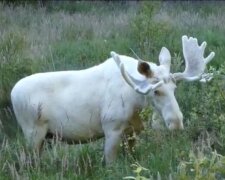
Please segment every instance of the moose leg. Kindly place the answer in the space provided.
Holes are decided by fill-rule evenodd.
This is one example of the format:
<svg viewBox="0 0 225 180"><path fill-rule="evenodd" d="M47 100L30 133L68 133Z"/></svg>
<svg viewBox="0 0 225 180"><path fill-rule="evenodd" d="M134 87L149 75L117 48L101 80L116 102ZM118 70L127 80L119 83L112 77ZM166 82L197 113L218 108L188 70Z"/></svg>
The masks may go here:
<svg viewBox="0 0 225 180"><path fill-rule="evenodd" d="M23 130L25 137L27 141L28 146L32 148L39 154L41 150L43 143L44 140L47 133L47 124L42 124L44 125L39 126L41 125L35 125L31 128L26 128L28 129Z"/></svg>
<svg viewBox="0 0 225 180"><path fill-rule="evenodd" d="M118 131L112 131L110 132L105 134L105 143L104 150L105 162L107 165L111 163L115 160L117 155L118 149L121 139L122 132Z"/></svg>
<svg viewBox="0 0 225 180"><path fill-rule="evenodd" d="M105 137L104 154L104 158L106 165L108 165L112 163L116 159L118 150L120 144L124 129L125 125L125 123L118 121L108 121L103 124L103 128Z"/></svg>

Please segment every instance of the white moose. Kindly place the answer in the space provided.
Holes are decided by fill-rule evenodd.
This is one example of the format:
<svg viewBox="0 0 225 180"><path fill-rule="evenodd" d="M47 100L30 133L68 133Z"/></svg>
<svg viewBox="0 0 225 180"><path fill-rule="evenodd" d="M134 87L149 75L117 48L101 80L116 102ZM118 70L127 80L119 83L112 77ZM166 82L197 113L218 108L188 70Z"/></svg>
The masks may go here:
<svg viewBox="0 0 225 180"><path fill-rule="evenodd" d="M169 51L163 46L159 56L160 65L136 59L111 52L112 57L101 64L85 70L39 73L24 78L17 82L11 93L11 98L14 111L18 122L21 127L28 144L32 147L39 151L47 134L53 134L68 142L87 142L91 139L95 139L105 137L104 154L106 163L108 164L114 161L116 157L118 147L122 135L134 132L138 133L143 129L143 125L139 117L139 110L152 104L159 113L165 122L166 126L171 130L176 129L183 129L183 116L174 95L174 91L176 87L175 82L182 79L188 81L199 80L203 77L206 64L215 56L213 51L206 59L203 56L206 45L204 41L200 47L196 39L191 37L182 36L183 51L186 67L183 73L170 74L170 65L171 57Z"/></svg>

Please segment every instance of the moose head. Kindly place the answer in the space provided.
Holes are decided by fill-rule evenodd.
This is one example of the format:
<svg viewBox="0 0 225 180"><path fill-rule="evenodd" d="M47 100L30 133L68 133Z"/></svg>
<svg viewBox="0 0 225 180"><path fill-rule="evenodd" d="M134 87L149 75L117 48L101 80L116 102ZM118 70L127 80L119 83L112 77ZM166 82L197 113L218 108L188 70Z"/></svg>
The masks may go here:
<svg viewBox="0 0 225 180"><path fill-rule="evenodd" d="M118 66L125 81L138 93L144 95L149 96L154 107L162 117L166 125L170 130L177 129L183 129L183 116L176 99L174 94L176 87L176 82L183 80L188 81L207 81L212 78L212 74L205 73L206 65L212 60L216 53L212 52L204 59L204 52L207 44L208 43L204 42L199 46L197 39L192 37L188 38L186 35L182 36L182 40L183 54L185 62L185 68L184 72L170 73L171 60L171 56L169 50L163 46L159 55L159 66L154 63L148 62L138 59L137 64L137 71L145 78L141 79L141 80L134 76L135 73L130 72L126 70L126 65L117 53L111 51L111 55Z"/></svg>

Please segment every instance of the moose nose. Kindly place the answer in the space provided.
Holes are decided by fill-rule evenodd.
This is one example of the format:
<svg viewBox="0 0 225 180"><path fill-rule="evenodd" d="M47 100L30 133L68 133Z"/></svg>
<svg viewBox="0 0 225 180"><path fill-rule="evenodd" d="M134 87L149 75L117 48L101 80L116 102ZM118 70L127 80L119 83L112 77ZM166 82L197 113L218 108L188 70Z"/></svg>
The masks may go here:
<svg viewBox="0 0 225 180"><path fill-rule="evenodd" d="M178 113L175 117L170 119L168 122L169 122L168 125L169 130L182 130L184 129L183 122L183 115L180 111L180 113Z"/></svg>
<svg viewBox="0 0 225 180"><path fill-rule="evenodd" d="M168 128L170 129L168 130L183 130L184 129L182 120L181 122L176 121L178 122L173 122L169 124Z"/></svg>

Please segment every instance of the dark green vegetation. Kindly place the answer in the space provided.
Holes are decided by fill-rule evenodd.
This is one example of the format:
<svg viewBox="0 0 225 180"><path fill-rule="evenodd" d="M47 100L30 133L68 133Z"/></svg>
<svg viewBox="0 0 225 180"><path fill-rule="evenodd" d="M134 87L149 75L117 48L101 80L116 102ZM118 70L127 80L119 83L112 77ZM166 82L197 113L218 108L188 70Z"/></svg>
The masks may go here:
<svg viewBox="0 0 225 180"><path fill-rule="evenodd" d="M70 2L48 3L41 7L36 4L11 5L0 2L0 147L0 179L121 179L128 176L139 178L143 177L155 179L160 175L162 179L220 179L225 178L225 82L224 74L225 70L225 56L225 2L213 2L133 2L129 2ZM20 129L17 125L11 109L9 96L12 86L23 77L38 72L72 69L80 69L98 64L108 58L111 50L124 54L133 56L130 47L143 59L157 62L159 53L162 46L166 46L171 52L173 65L172 72L183 70L181 38L183 34L196 37L201 41L207 41L208 45L207 52L215 50L216 56L207 71L214 72L215 76L213 80L207 84L182 82L178 84L176 95L184 116L185 130L181 132L156 131L149 128L146 119L146 129L138 138L136 149L133 155L126 153L125 157L121 151L117 162L110 167L106 168L101 165L103 140L84 145L69 146L59 142L53 143L51 148L46 144L44 154L39 158L34 152L27 150ZM146 118L149 110L145 110L141 115Z"/></svg>

